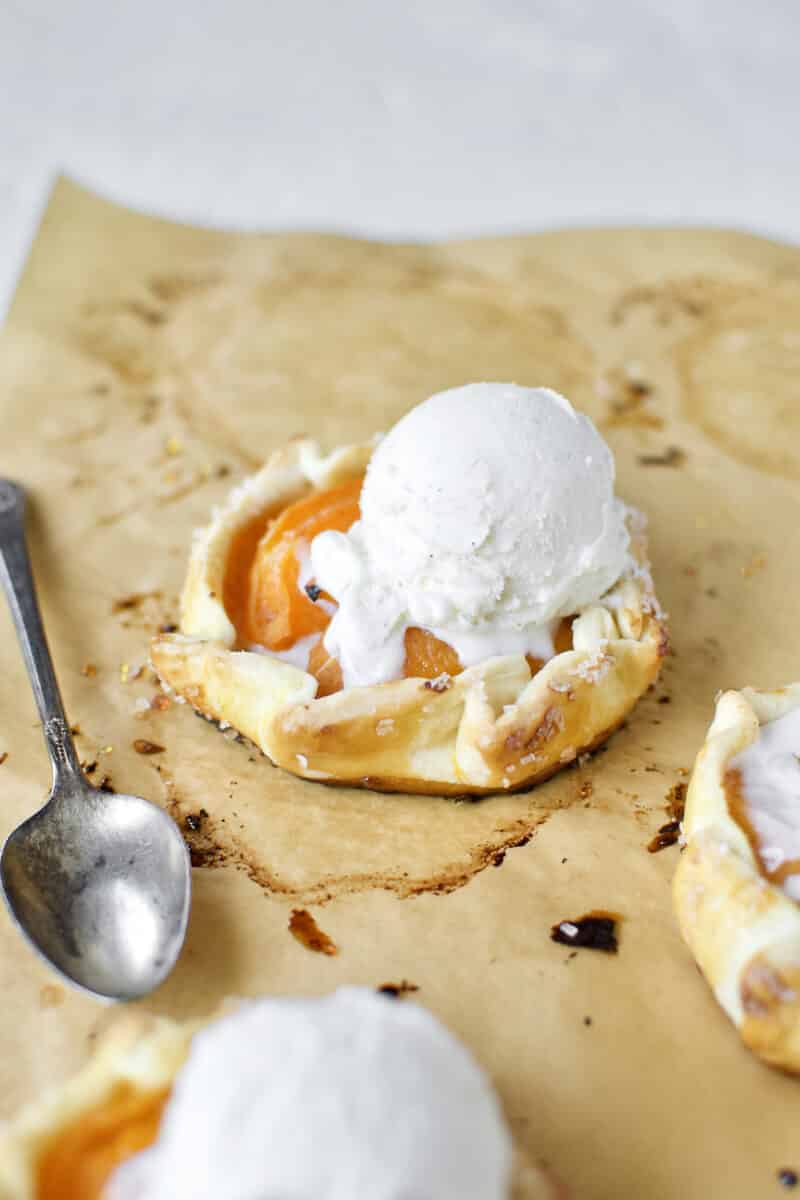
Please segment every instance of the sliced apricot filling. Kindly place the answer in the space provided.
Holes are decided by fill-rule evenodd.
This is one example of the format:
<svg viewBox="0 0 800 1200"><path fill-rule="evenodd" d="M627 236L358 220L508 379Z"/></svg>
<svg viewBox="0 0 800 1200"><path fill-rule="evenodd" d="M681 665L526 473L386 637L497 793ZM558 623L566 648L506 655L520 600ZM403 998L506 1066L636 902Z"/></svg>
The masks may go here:
<svg viewBox="0 0 800 1200"><path fill-rule="evenodd" d="M126 1160L155 1142L164 1108L169 1096L169 1088L150 1093L139 1091L127 1084L119 1086L104 1104L80 1116L59 1133L45 1150L37 1169L35 1200L102 1200L103 1192L114 1170Z"/></svg>
<svg viewBox="0 0 800 1200"><path fill-rule="evenodd" d="M304 637L324 631L330 619L324 609L298 587L302 556L318 533L329 530L347 531L359 516L359 501L362 479L357 478L327 490L313 492L285 508L267 527L255 546L246 580L246 597L236 605L240 639L276 651L285 650ZM239 555L249 551L252 541L231 548ZM232 565L229 557L228 576L232 574Z"/></svg>
<svg viewBox="0 0 800 1200"><path fill-rule="evenodd" d="M302 639L318 633L318 639L311 647L307 669L318 680L318 696L330 695L343 688L340 664L324 647L323 636L331 618L327 607L317 603L320 599L332 601L324 592L317 592L313 598L298 586L303 557L315 535L327 530L347 531L360 515L359 500L363 480L362 476L330 489L314 491L286 507L274 520L261 515L241 528L230 545L223 598L226 610L236 629L239 646L255 644L276 652L288 649ZM444 674L455 676L463 669L455 650L425 629L413 627L406 630L404 676L432 679ZM571 618L563 619L555 637L556 654L572 648ZM528 660L533 675L543 666L545 661L529 655Z"/></svg>

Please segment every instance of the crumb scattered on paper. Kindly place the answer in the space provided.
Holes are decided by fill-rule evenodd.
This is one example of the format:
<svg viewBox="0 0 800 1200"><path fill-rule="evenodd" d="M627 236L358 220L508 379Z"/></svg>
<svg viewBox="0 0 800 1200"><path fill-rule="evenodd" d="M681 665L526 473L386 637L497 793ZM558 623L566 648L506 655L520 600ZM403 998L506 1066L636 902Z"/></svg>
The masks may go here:
<svg viewBox="0 0 800 1200"><path fill-rule="evenodd" d="M288 927L291 934L304 946L311 951L331 956L338 954L338 948L335 942L319 928L313 916L305 909L292 909Z"/></svg>
<svg viewBox="0 0 800 1200"><path fill-rule="evenodd" d="M563 920L552 926L550 936L553 941L575 948L592 949L614 954L618 953L618 942L616 930L619 916L608 912L595 911L574 919Z"/></svg>

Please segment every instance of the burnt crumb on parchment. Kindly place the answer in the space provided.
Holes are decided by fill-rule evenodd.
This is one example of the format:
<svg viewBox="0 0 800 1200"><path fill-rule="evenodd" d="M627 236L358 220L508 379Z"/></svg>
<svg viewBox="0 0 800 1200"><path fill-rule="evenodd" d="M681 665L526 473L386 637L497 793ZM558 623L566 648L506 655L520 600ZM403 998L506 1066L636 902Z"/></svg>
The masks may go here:
<svg viewBox="0 0 800 1200"><path fill-rule="evenodd" d="M143 602L149 599L159 599L162 594L160 591L152 591L148 592L133 593L118 599L113 602L111 611L114 615L139 608Z"/></svg>
<svg viewBox="0 0 800 1200"><path fill-rule="evenodd" d="M179 816L173 808L172 814L178 821L183 833L185 842L189 851L191 865L194 869L226 866L229 859L216 837L208 813L204 808Z"/></svg>
<svg viewBox="0 0 800 1200"><path fill-rule="evenodd" d="M378 993L393 998L401 998L405 995L419 991L418 985L404 979L399 983L384 983L377 988Z"/></svg>
<svg viewBox="0 0 800 1200"><path fill-rule="evenodd" d="M338 948L335 942L319 928L313 916L305 909L293 909L290 916L288 927L291 934L306 948L314 952L331 956L338 955Z"/></svg>
<svg viewBox="0 0 800 1200"><path fill-rule="evenodd" d="M134 740L133 745L134 750L139 754L144 755L153 755L165 752L165 747L149 740L140 738Z"/></svg>
<svg viewBox="0 0 800 1200"><path fill-rule="evenodd" d="M800 1176L794 1169L786 1167L778 1168L777 1175L777 1179L782 1186L788 1189L793 1189L797 1187L800 1182Z"/></svg>
<svg viewBox="0 0 800 1200"><path fill-rule="evenodd" d="M583 1021L584 1026L589 1027L593 1024L592 1017L587 1015L588 1016L584 1016Z"/></svg>
<svg viewBox="0 0 800 1200"><path fill-rule="evenodd" d="M533 833L529 832L511 844L500 849L495 852L490 861L492 867L499 867L504 863L508 849L512 849L520 848L528 844L532 840Z"/></svg>
<svg viewBox="0 0 800 1200"><path fill-rule="evenodd" d="M680 835L680 820L673 820L662 825L654 836L647 845L647 848L650 853L656 853L675 844L678 840Z"/></svg>
<svg viewBox="0 0 800 1200"><path fill-rule="evenodd" d="M0 767L7 761L8 757L8 752L2 752L0 755Z"/></svg>
<svg viewBox="0 0 800 1200"><path fill-rule="evenodd" d="M681 781L673 785L666 794L666 802L665 809L672 821L679 822L683 820L684 814L687 790L687 784Z"/></svg>
<svg viewBox="0 0 800 1200"><path fill-rule="evenodd" d="M563 920L551 927L551 940L575 948L585 948L613 954L618 953L617 925L620 919L618 915L603 911L594 911L574 919Z"/></svg>
<svg viewBox="0 0 800 1200"><path fill-rule="evenodd" d="M637 455L637 461L639 465L648 467L650 466L679 467L685 463L686 459L686 453L680 448L676 446L668 446L662 453L658 454Z"/></svg>
<svg viewBox="0 0 800 1200"><path fill-rule="evenodd" d="M178 625L172 622L164 622L158 626L158 632L161 634L169 634L177 632L178 628Z"/></svg>
<svg viewBox="0 0 800 1200"><path fill-rule="evenodd" d="M110 775L105 774L96 786L99 791L109 794L116 794L116 790L113 785Z"/></svg>
<svg viewBox="0 0 800 1200"><path fill-rule="evenodd" d="M322 594L322 590L319 586L312 582L305 585L305 593L312 602L316 602Z"/></svg>
<svg viewBox="0 0 800 1200"><path fill-rule="evenodd" d="M201 829L204 822L208 817L208 812L203 807L196 813L190 813L185 816L185 826L191 832L197 832Z"/></svg>

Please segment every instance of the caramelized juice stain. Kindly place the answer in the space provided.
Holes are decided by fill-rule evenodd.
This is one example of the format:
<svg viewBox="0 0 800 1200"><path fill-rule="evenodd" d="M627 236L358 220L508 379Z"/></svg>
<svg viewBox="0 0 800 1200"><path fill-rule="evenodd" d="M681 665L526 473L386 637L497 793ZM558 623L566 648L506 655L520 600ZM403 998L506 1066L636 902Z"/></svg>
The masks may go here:
<svg viewBox="0 0 800 1200"><path fill-rule="evenodd" d="M551 814L545 809L531 811L509 824L498 825L493 835L476 842L468 851L466 861L445 864L440 870L419 878L404 870L347 873L325 876L307 885L295 885L286 882L263 862L259 854L228 829L224 816L213 816L204 808L181 796L168 769L163 765L159 773L167 793L166 808L181 830L189 851L192 866L200 869L231 868L241 871L267 894L284 896L301 903L323 905L337 896L376 890L390 891L402 899L429 893L443 895L459 890L488 867L501 866L508 851L527 845ZM452 798L442 798L440 803L453 804Z"/></svg>

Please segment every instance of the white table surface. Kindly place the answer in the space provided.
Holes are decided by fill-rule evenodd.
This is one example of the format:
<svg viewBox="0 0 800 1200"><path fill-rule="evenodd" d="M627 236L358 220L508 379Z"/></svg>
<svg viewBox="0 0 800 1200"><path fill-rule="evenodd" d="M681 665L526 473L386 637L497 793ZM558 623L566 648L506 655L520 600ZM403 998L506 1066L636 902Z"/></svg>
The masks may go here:
<svg viewBox="0 0 800 1200"><path fill-rule="evenodd" d="M678 223L738 226L800 241L800 7L796 0L316 0L117 0L0 0L0 313L9 297L54 174L60 169L125 204L188 220L244 228L315 228L396 237L432 237L582 224Z"/></svg>

